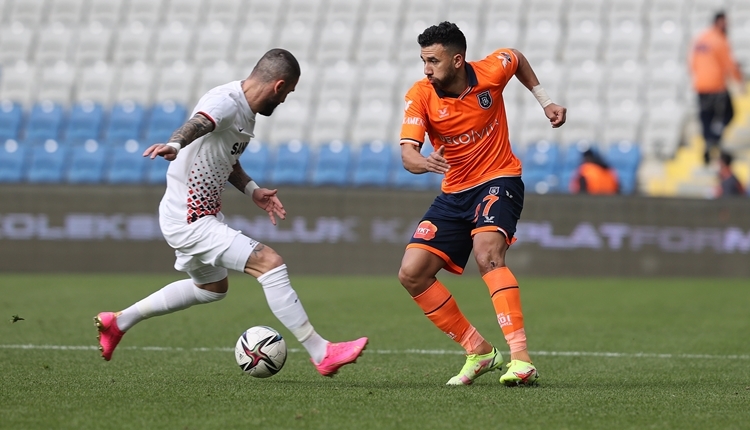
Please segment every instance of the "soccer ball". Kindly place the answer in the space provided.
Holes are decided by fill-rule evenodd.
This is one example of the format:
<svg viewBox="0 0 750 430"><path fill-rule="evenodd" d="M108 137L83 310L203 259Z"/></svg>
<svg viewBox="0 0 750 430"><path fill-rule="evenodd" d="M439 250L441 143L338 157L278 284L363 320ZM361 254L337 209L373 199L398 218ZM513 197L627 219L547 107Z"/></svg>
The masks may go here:
<svg viewBox="0 0 750 430"><path fill-rule="evenodd" d="M281 370L286 360L287 350L285 341L278 331L266 326L256 326L248 329L239 337L235 347L235 357L237 363L243 371L254 377L265 378L272 376Z"/></svg>

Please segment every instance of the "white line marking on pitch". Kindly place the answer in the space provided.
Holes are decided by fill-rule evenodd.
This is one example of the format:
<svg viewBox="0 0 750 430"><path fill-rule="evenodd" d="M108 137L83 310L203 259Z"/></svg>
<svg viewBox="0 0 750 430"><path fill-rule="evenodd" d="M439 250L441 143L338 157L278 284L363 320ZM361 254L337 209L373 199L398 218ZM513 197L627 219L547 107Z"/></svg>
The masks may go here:
<svg viewBox="0 0 750 430"><path fill-rule="evenodd" d="M719 355L703 354L630 353L614 352L557 351L556 351L531 351L531 355L540 356L583 357L626 358L650 358L673 359L714 359L737 360L750 360L750 355L746 354ZM145 351L190 352L233 352L235 348L219 347L195 347L191 348L148 346L141 347L137 346L122 346L118 349ZM98 350L98 346L92 345L49 345L15 344L4 345L0 343L0 349L50 350L60 350L81 351ZM463 355L464 351L435 349L406 349L404 350L369 350L370 353L381 354L410 354L433 355ZM298 348L290 348L289 352L296 353L304 351Z"/></svg>

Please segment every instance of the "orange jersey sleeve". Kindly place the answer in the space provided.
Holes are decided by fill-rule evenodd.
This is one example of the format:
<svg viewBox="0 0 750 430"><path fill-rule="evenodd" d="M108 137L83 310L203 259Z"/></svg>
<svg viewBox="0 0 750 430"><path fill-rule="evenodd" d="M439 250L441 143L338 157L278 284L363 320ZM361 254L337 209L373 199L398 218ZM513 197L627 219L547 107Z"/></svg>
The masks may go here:
<svg viewBox="0 0 750 430"><path fill-rule="evenodd" d="M407 93L405 99L405 110L401 133L401 144L422 145L426 133L435 149L445 145L445 157L451 167L443 181L442 190L448 194L467 190L497 177L521 175L521 163L512 152L509 139L507 121L502 94L503 89L516 72L519 60L510 49L499 49L481 61L466 63L469 86L461 95L445 94L435 88L425 79L418 81Z"/></svg>
<svg viewBox="0 0 750 430"><path fill-rule="evenodd" d="M712 93L721 92L726 89L726 80L730 77L739 83L742 78L740 72L732 55L729 43L725 36L717 30L712 28L700 34L693 43L690 58L690 65L692 73L694 89L700 93Z"/></svg>

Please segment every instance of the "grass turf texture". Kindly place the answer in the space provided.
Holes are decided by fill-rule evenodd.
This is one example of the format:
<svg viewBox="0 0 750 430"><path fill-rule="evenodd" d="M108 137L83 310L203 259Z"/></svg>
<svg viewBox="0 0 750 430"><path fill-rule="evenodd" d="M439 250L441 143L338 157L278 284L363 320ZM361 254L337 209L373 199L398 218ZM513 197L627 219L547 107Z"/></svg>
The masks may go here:
<svg viewBox="0 0 750 430"><path fill-rule="evenodd" d="M232 347L242 330L261 323L279 329L293 349L301 346L271 315L259 285L248 277L232 276L230 294L224 301L145 321L129 332L108 364L93 350L24 350L0 346L0 429L129 428L135 429L292 428L358 429L381 428L506 428L545 429L586 428L631 429L747 428L750 418L750 360L746 357L725 358L562 356L538 355L535 360L543 379L535 388L507 388L498 383L500 371L483 376L472 387L445 387L444 383L462 367L463 357L458 354L382 353L415 349L460 351L458 347L430 324L394 278L299 277L292 280L317 330L330 341L347 340L366 334L372 341L357 365L345 367L333 380L317 375L304 352L291 352L281 373L263 381L244 375L234 362L233 352L215 349ZM750 353L747 280L674 280L520 279L531 351L562 351L729 355ZM92 317L99 311L121 309L179 276L95 275L5 275L0 276L0 344L96 346ZM506 350L486 289L479 279L443 276L465 314L489 340ZM145 350L149 345L174 348L169 350ZM25 319L12 324L10 320L16 314ZM190 350L196 347L215 348L205 351Z"/></svg>

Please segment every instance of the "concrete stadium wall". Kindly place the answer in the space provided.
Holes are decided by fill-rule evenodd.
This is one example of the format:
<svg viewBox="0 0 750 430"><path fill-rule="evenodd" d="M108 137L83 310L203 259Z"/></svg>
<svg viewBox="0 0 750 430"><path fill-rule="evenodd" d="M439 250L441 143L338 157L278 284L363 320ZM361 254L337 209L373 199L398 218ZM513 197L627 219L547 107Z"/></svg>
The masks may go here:
<svg viewBox="0 0 750 430"><path fill-rule="evenodd" d="M750 276L750 200L698 200L627 197L545 196L527 195L517 240L508 254L508 264L518 275L629 276ZM23 185L0 187L0 272L161 272L173 270L174 255L158 231L157 209L164 187ZM434 197L434 193L397 190L282 188L279 195L288 213L287 219L274 228L266 215L245 196L229 188L224 194L224 212L229 224L279 251L294 274L375 274L396 275L403 250L419 220ZM466 273L478 274L471 260Z"/></svg>

